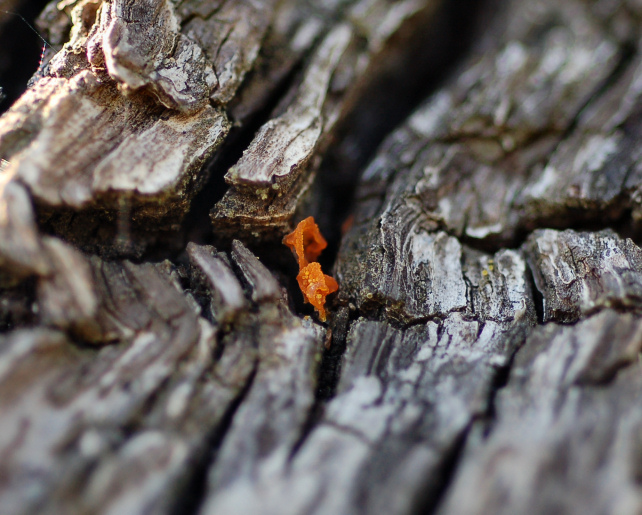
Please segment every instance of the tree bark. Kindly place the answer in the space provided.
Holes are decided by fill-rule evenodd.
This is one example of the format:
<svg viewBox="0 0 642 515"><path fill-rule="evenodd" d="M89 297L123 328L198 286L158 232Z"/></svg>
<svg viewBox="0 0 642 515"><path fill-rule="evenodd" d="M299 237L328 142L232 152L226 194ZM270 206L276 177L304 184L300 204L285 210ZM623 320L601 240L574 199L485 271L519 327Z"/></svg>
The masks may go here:
<svg viewBox="0 0 642 515"><path fill-rule="evenodd" d="M254 1L68 0L48 5L38 22L52 46L26 91L0 119L0 512L6 513L394 514L639 513L642 414L639 358L642 347L642 170L639 150L642 62L640 54L642 7L632 0L498 0L474 3L439 0ZM280 241L301 219L314 214L331 243L321 264L339 281L339 292L329 299L327 324L319 321L296 288L296 262Z"/></svg>

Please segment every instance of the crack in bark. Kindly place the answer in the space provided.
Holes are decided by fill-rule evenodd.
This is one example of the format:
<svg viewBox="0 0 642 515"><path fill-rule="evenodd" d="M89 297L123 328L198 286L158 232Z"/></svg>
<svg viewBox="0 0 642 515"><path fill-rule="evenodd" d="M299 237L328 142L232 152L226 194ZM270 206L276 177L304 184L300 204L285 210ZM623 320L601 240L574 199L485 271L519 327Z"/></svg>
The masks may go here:
<svg viewBox="0 0 642 515"><path fill-rule="evenodd" d="M225 194L230 187L225 183L224 177L230 167L237 162L252 141L259 130L271 117L275 109L283 99L283 95L290 89L300 71L301 61L289 71L267 99L264 106L256 113L239 129L234 128L226 140L222 149L204 168L209 178L204 186L195 198L187 215L183 232L188 234L186 245L190 242L201 244L215 243L223 248L227 248L230 242L226 239L222 240L212 233L210 217L210 210Z"/></svg>
<svg viewBox="0 0 642 515"><path fill-rule="evenodd" d="M396 127L449 77L453 74L464 58L482 24L481 18L493 16L483 9L491 2L487 0L476 0L472 2L457 0L445 4L430 26L426 28L415 43L417 50L409 54L421 64L413 61L413 80L407 81L405 75L389 77L372 86L338 129L337 144L327 150L314 187L321 191L323 211L318 213L317 218L329 244L321 261L324 267L333 268L342 238L341 226L353 209L355 189L360 175L375 155L381 143ZM375 124L371 119L374 107L385 110L379 114ZM435 48L443 49L446 54L433 53ZM351 152L345 147L345 141L351 142ZM417 78L414 72L421 70L422 76Z"/></svg>
<svg viewBox="0 0 642 515"><path fill-rule="evenodd" d="M414 512L418 515L423 514L431 515L437 513L450 488L459 469L462 464L462 460L469 438L474 427L479 424L483 425L483 435L484 439L488 438L492 432L497 417L496 404L496 399L499 393L507 386L516 356L528 336L535 329L531 327L531 331L523 331L524 335L518 336L524 341L514 349L505 365L497 367L488 395L486 413L474 416L460 437L456 441L451 450L445 457L442 467L442 471L439 475L442 479L442 483L437 487L434 493Z"/></svg>
<svg viewBox="0 0 642 515"><path fill-rule="evenodd" d="M235 400L230 404L223 417L220 425L212 429L206 439L206 443L200 457L196 457L189 477L183 479L182 492L180 490L168 511L169 515L197 515L205 499L208 474L211 467L216 460L217 452L230 428L235 414L251 389L258 370L258 361L255 361L253 369L245 385Z"/></svg>
<svg viewBox="0 0 642 515"><path fill-rule="evenodd" d="M437 511L456 473L462 457L472 426L472 421L454 442L449 451L443 457L438 475L441 481L438 485L428 485L423 495L424 498L417 501L417 505L413 513L416 515L434 515Z"/></svg>

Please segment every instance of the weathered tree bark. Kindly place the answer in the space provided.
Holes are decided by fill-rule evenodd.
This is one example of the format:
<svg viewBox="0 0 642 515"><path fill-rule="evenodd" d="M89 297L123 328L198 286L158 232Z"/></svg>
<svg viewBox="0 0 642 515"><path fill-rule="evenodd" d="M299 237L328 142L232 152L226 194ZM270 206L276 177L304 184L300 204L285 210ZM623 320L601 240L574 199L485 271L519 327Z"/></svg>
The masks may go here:
<svg viewBox="0 0 642 515"><path fill-rule="evenodd" d="M67 0L47 6L38 23L53 46L24 94L0 120L0 513L92 513L309 514L636 513L642 512L642 384L639 361L642 350L642 172L638 140L641 131L642 9L635 0L498 0L475 3L442 0L244 1L166 0ZM320 323L296 290L295 262L279 241L303 216L315 215L332 242L324 260L341 287L329 304L328 324Z"/></svg>

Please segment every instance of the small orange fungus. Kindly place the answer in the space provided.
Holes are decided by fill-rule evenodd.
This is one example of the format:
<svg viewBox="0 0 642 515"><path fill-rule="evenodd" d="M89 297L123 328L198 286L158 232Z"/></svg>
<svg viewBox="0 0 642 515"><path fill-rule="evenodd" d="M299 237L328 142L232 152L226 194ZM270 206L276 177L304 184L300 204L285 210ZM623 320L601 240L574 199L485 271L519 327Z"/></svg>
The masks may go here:
<svg viewBox="0 0 642 515"><path fill-rule="evenodd" d="M309 302L317 311L321 321L326 321L326 315L324 307L326 299L326 296L338 290L338 284L335 279L330 276L323 274L319 262L312 262L299 271L297 276L297 280L302 291L306 302Z"/></svg>
<svg viewBox="0 0 642 515"><path fill-rule="evenodd" d="M316 260L323 249L327 248L327 243L321 234L313 217L309 217L299 223L294 231L283 239L283 243L289 247L296 256L300 270L297 280L303 294L305 302L310 303L317 311L321 321L326 321L326 313L324 307L327 295L338 290L338 284L335 279L330 276L323 274L320 264Z"/></svg>
<svg viewBox="0 0 642 515"><path fill-rule="evenodd" d="M310 216L299 223L294 231L283 239L283 243L289 247L296 255L298 260L299 268L302 269L311 262L316 261L321 252L327 247L327 243L321 234L319 229L312 216Z"/></svg>

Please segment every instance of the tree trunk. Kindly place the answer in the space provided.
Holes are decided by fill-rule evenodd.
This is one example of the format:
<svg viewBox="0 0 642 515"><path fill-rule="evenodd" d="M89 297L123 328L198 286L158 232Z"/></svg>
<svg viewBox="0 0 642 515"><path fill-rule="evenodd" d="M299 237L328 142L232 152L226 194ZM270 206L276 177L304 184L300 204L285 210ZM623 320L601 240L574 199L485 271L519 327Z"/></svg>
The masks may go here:
<svg viewBox="0 0 642 515"><path fill-rule="evenodd" d="M51 45L27 90L0 119L0 509L2 513L394 514L639 513L642 509L642 378L639 362L642 345L642 156L637 142L642 130L642 7L635 0L399 0L298 1L294 0L68 0L48 5L38 22ZM322 323L298 291L296 262L280 241L301 219L314 214L330 243L320 263L339 283L339 292L327 299L328 322Z"/></svg>

